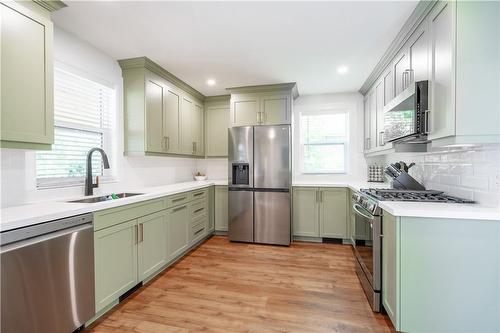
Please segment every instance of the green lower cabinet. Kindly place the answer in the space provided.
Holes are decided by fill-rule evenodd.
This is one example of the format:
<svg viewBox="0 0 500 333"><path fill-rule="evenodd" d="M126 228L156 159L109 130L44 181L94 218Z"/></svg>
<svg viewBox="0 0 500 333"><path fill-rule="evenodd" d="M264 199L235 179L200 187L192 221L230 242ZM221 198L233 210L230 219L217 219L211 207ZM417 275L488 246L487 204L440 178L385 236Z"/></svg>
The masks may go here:
<svg viewBox="0 0 500 333"><path fill-rule="evenodd" d="M168 211L164 210L138 219L138 277L139 281L143 281L152 275L164 266L167 262L167 231Z"/></svg>
<svg viewBox="0 0 500 333"><path fill-rule="evenodd" d="M397 218L385 212L383 214L383 235L384 235L382 243L382 304L396 329L400 329L399 316L399 280L397 272L399 269L399 249L396 242L397 229L399 225L395 219Z"/></svg>
<svg viewBox="0 0 500 333"><path fill-rule="evenodd" d="M348 237L347 231L348 223L348 218L347 213L348 209L347 202L348 204L347 195L348 191L344 188L319 188L319 198L320 204L319 206L320 236L324 238L334 238L347 239Z"/></svg>
<svg viewBox="0 0 500 333"><path fill-rule="evenodd" d="M318 188L310 187L293 187L293 236L320 237L319 222L318 223L319 209L319 195Z"/></svg>
<svg viewBox="0 0 500 333"><path fill-rule="evenodd" d="M109 304L113 302L129 289L136 285L138 281L137 248L137 218L105 229L100 230L94 233L95 261L96 313L104 308Z"/></svg>
<svg viewBox="0 0 500 333"><path fill-rule="evenodd" d="M173 259L177 257L185 251L189 245L189 229L190 213L188 207L188 203L180 206L175 207L168 210L168 216L167 241L168 247L167 255L169 259Z"/></svg>
<svg viewBox="0 0 500 333"><path fill-rule="evenodd" d="M353 245L355 241L355 231L356 233L355 225L355 221L356 221L354 209L353 210L354 199L352 198L353 192L352 190L349 190L349 196L348 200L349 204L348 210L349 214L349 237Z"/></svg>
<svg viewBox="0 0 500 333"><path fill-rule="evenodd" d="M208 214L207 231L208 233L212 233L215 229L215 211L214 207L215 203L215 188L216 187L212 186L209 188L208 197Z"/></svg>
<svg viewBox="0 0 500 333"><path fill-rule="evenodd" d="M228 186L215 186L215 230L220 231L227 231L228 229Z"/></svg>

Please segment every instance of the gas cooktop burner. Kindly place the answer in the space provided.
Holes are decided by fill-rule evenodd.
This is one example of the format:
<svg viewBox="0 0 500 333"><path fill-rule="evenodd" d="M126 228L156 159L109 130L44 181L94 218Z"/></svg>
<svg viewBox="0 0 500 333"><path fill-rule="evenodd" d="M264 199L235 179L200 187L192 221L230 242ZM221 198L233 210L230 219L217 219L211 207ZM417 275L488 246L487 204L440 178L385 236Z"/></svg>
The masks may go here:
<svg viewBox="0 0 500 333"><path fill-rule="evenodd" d="M445 196L444 192L431 190L418 191L408 190L384 189L361 189L361 192L366 194L375 199L381 201L400 201L423 202L430 202L453 203L474 203L474 201L455 197L446 195Z"/></svg>

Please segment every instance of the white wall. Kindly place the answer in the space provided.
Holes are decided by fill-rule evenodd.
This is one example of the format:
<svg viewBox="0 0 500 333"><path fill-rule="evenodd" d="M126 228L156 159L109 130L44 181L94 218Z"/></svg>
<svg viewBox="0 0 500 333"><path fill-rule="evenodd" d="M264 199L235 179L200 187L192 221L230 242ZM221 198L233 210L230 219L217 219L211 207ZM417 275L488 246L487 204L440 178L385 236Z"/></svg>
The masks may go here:
<svg viewBox="0 0 500 333"><path fill-rule="evenodd" d="M425 153L398 153L376 158L369 158L369 163L377 162L385 165L399 161L415 162L416 166L410 170L410 174L420 182L428 189L443 191L450 195L473 200L485 206L500 207L500 145L487 145L483 146L455 148L446 150L438 150Z"/></svg>
<svg viewBox="0 0 500 333"><path fill-rule="evenodd" d="M294 123L293 146L293 181L329 182L355 180L365 180L366 176L366 165L363 153L363 98L361 94L357 93L346 93L344 94L333 94L311 95L300 96L295 102L294 107ZM330 109L349 110L349 136L348 151L347 172L344 174L301 174L299 167L299 117L300 113L304 113Z"/></svg>
<svg viewBox="0 0 500 333"><path fill-rule="evenodd" d="M176 182L191 180L196 168L196 160L185 158L159 157L123 157L123 92L121 70L116 60L98 50L74 36L55 26L54 37L54 53L55 61L83 75L115 88L117 93L116 100L116 145L114 149L114 155L110 162L115 172L116 182L103 184L95 193L128 190L143 186L165 185ZM40 190L36 190L35 167L35 151L0 149L1 165L1 207L6 207L22 204L27 202L83 195L83 186L76 187Z"/></svg>

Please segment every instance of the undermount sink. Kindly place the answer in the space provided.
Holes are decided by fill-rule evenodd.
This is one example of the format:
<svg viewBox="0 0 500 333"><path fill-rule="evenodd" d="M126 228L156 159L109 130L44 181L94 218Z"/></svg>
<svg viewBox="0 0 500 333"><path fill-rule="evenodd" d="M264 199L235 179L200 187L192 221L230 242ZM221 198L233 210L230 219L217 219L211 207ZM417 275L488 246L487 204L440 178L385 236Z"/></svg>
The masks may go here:
<svg viewBox="0 0 500 333"><path fill-rule="evenodd" d="M115 198L113 198L111 194L97 197L86 198L77 200L68 201L66 202L73 203L94 203L106 201L117 200L123 198L124 198L145 194L143 193L119 193L115 194Z"/></svg>

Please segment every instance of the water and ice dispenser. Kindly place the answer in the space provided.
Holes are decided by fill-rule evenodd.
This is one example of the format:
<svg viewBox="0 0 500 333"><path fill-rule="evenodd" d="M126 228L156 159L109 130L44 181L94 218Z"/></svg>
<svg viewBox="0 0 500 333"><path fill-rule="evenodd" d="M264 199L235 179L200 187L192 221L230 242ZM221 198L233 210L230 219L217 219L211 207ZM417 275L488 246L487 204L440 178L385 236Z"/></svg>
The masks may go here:
<svg viewBox="0 0 500 333"><path fill-rule="evenodd" d="M232 163L232 185L249 185L249 163Z"/></svg>

